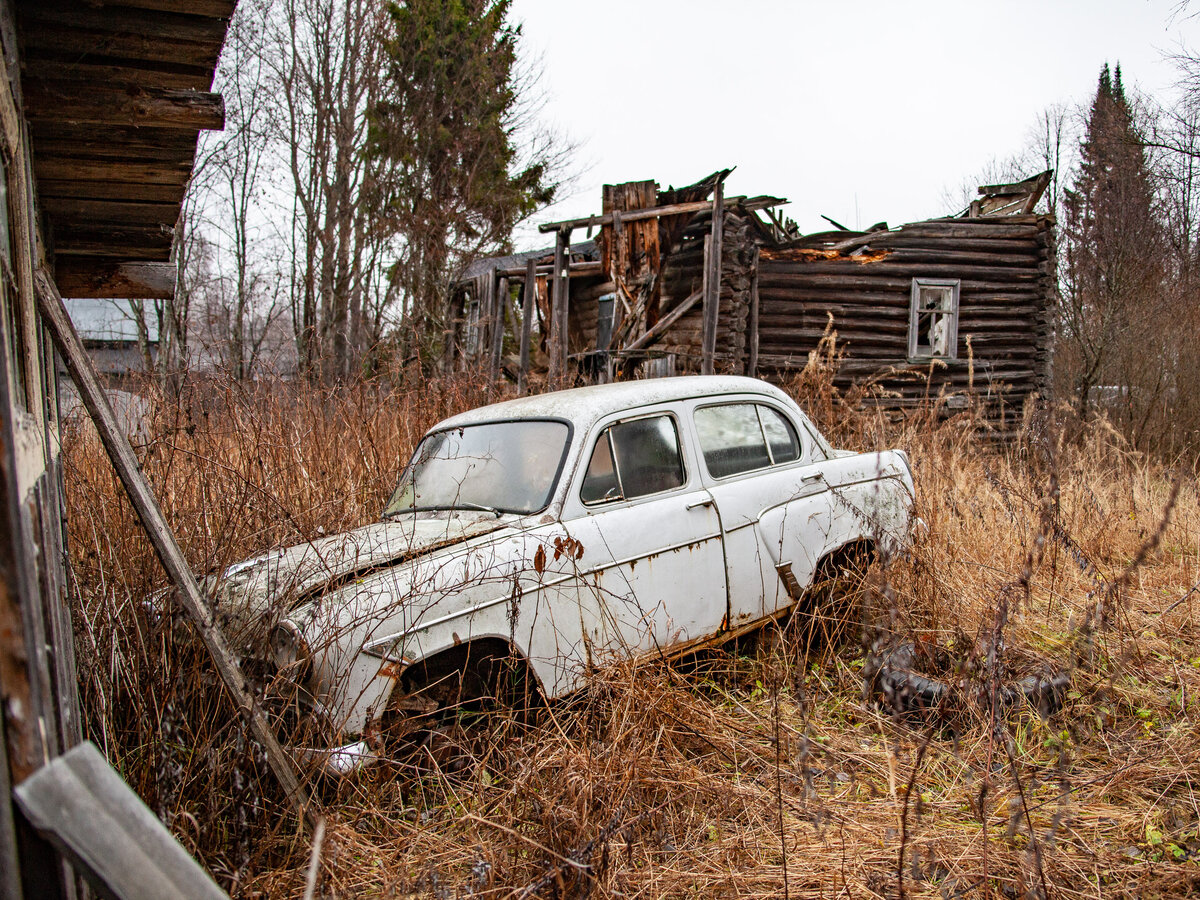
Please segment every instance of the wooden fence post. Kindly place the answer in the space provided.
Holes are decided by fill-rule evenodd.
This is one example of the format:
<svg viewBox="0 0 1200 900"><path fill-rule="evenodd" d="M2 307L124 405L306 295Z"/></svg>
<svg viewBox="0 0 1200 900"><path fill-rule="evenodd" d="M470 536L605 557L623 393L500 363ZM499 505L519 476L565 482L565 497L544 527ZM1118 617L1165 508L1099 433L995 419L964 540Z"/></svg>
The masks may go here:
<svg viewBox="0 0 1200 900"><path fill-rule="evenodd" d="M508 302L508 279L502 275L497 281L494 268L492 274L492 323L491 344L489 356L489 371L490 379L489 394L494 391L500 378L505 327L505 315Z"/></svg>
<svg viewBox="0 0 1200 900"><path fill-rule="evenodd" d="M704 262L704 295L702 315L702 355L701 374L710 375L715 373L715 355L718 325L721 282L724 209L723 200L723 184L719 180L715 186L712 204L712 220L710 236L706 236Z"/></svg>
<svg viewBox="0 0 1200 900"><path fill-rule="evenodd" d="M552 386L558 388L567 376L569 353L568 325L569 321L569 278L570 256L569 251L571 230L568 226L558 229L556 240L554 270L552 277L551 333L549 379Z"/></svg>
<svg viewBox="0 0 1200 900"><path fill-rule="evenodd" d="M746 374L751 377L757 377L759 345L759 249L755 247L752 265L751 295L748 327L750 332L749 341L749 349Z"/></svg>
<svg viewBox="0 0 1200 900"><path fill-rule="evenodd" d="M531 337L531 328L537 288L536 259L531 257L527 262L523 295L522 318L520 344L520 358L518 376L518 396L524 396L528 389L528 379L530 363Z"/></svg>

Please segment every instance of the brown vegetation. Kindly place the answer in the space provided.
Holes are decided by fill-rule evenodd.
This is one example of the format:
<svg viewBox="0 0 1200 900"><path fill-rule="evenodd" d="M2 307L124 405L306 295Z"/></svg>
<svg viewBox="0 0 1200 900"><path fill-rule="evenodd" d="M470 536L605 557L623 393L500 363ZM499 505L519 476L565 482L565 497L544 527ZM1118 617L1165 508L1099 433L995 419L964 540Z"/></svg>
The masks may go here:
<svg viewBox="0 0 1200 900"><path fill-rule="evenodd" d="M972 410L941 422L935 408L901 422L882 421L834 391L816 360L795 386L802 402L838 444L903 446L913 457L921 519L910 554L869 572L861 586L822 593L787 626L687 662L614 668L527 727L502 714L461 723L458 762L431 758L419 766L381 765L319 791L327 810L318 890L328 896L838 896L1144 896L1179 894L1200 885L1200 810L1196 797L1200 521L1195 472L1178 477L1132 452L1100 421L1076 444L1062 445L1046 422L1031 416L1020 443L1002 449L980 443ZM88 734L195 854L241 896L300 896L311 853L202 657L176 635L152 597L164 580L90 429L80 422L66 429L65 456L79 664ZM158 401L138 452L195 567L202 573L274 546L353 526L376 517L416 439L434 420L483 399L481 385L397 382L323 391L239 383L184 391L185 402ZM938 677L958 686L954 710L903 717L864 698L862 674L886 648L911 642ZM997 703L998 688L1026 675L1064 670L1072 676L1064 707L1048 717Z"/></svg>

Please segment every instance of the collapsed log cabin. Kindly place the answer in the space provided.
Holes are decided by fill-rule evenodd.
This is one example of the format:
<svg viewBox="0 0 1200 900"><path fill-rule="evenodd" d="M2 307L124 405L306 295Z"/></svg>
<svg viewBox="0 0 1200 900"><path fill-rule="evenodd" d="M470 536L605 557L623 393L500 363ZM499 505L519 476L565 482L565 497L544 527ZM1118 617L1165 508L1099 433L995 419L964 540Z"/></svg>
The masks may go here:
<svg viewBox="0 0 1200 900"><path fill-rule="evenodd" d="M962 214L888 228L885 222L864 231L836 230L803 236L778 210L786 201L773 197L724 197L725 169L693 185L663 191L652 181L605 186L601 214L540 227L556 235L556 249L474 261L457 285L445 360L447 368L468 367L515 380L523 391L530 378L546 377L554 385L689 372L750 374L783 383L804 367L825 336L834 333L843 356L834 381L842 389L869 383L868 400L890 410L912 407L939 395L949 410L966 406L971 395L981 399L991 423L1003 428L1044 388L1049 372L1050 319L1055 289L1054 219L1033 211L1051 179L1048 172L1014 184L981 186L978 198ZM595 240L571 244L572 233L599 228Z"/></svg>

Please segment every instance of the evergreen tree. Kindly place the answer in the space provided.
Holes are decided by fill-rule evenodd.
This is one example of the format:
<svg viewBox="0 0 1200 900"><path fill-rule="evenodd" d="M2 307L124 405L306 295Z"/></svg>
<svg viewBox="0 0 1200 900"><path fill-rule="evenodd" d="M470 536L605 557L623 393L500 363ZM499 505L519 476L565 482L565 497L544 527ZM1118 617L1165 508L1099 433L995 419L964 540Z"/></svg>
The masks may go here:
<svg viewBox="0 0 1200 900"><path fill-rule="evenodd" d="M1071 189L1065 192L1063 233L1065 258L1059 340L1056 358L1058 376L1073 393L1079 410L1086 416L1097 401L1106 400L1133 435L1145 426L1145 418L1165 386L1160 346L1163 293L1164 249L1153 185L1144 155L1144 146L1125 90L1119 65L1112 72L1106 63L1101 71L1081 151L1081 163ZM1098 385L1107 387L1104 398L1095 396Z"/></svg>
<svg viewBox="0 0 1200 900"><path fill-rule="evenodd" d="M377 186L382 226L403 237L405 251L392 272L393 283L406 301L409 338L416 340L414 350L426 360L438 351L448 314L447 303L450 283L471 256L505 248L515 225L552 200L555 190L551 159L543 152L521 162L520 127L521 98L514 71L520 28L507 23L510 0L391 0L388 6L390 30L385 39L388 82L373 113L368 152L393 162L393 178Z"/></svg>

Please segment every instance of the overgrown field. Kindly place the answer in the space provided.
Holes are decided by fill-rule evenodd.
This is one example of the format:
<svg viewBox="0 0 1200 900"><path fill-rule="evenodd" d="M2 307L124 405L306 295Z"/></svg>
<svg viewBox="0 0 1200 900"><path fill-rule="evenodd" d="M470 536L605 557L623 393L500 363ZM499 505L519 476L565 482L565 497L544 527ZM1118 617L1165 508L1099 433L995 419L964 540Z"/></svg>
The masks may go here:
<svg viewBox="0 0 1200 900"><path fill-rule="evenodd" d="M910 553L815 601L809 615L695 660L605 671L571 702L553 705L529 727L502 715L464 724L460 746L469 764L381 765L339 784L312 784L326 815L316 896L565 897L1177 896L1200 889L1200 507L1194 470L1179 471L1138 458L1100 424L1068 444L1043 422L1003 449L978 439L970 411L940 424L933 411L889 424L831 393L823 373L810 371L794 388L834 441L851 447L902 446L913 459L921 520ZM303 896L311 849L203 658L148 598L166 583L89 426L66 430L65 454L78 659L88 734L186 845L238 896ZM136 449L196 570L209 572L263 550L364 523L376 517L420 433L439 417L484 401L484 389L467 383L400 383L301 393L289 385L229 385L185 392L185 402L157 401ZM956 689L939 711L897 712L895 700L864 693L864 676L903 644L912 644L923 670ZM1006 685L1059 672L1071 676L1061 707L1044 717L1026 703L1002 703Z"/></svg>

